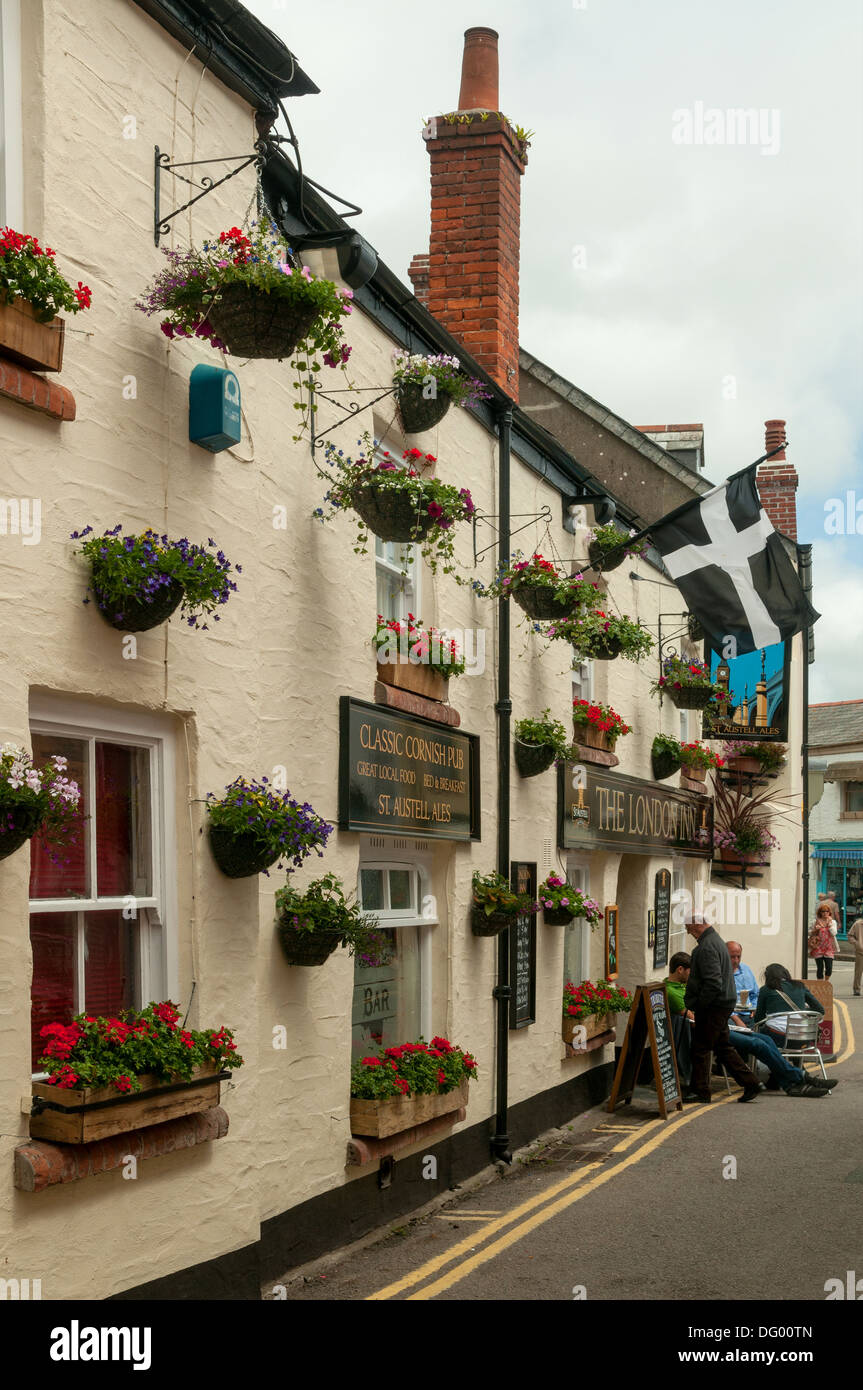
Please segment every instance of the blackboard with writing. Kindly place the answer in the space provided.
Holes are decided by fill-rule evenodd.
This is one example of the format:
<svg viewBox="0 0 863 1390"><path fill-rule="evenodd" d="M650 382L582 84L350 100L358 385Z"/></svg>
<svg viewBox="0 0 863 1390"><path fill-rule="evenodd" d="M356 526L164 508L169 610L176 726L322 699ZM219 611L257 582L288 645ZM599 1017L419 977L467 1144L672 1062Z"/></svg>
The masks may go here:
<svg viewBox="0 0 863 1390"><path fill-rule="evenodd" d="M509 932L510 956L510 982L512 993L510 1004L510 1028L519 1029L535 1022L536 982L536 914L527 913L517 917ZM528 894L532 901L536 901L537 881L537 867L535 863L518 862L511 865L511 882L515 891Z"/></svg>
<svg viewBox="0 0 863 1390"><path fill-rule="evenodd" d="M621 1098L629 1105L648 1049L660 1115L666 1119L670 1110L682 1110L679 1077L668 1010L666 990L663 983L653 982L636 988L607 1108L612 1113Z"/></svg>
<svg viewBox="0 0 863 1390"><path fill-rule="evenodd" d="M655 1053L659 1076L657 1088L661 1087L666 1106L671 1107L680 1099L680 1093L673 1039L667 1005L667 1000L664 988L660 987L650 990L649 998L653 1021L653 1031L655 1042Z"/></svg>
<svg viewBox="0 0 863 1390"><path fill-rule="evenodd" d="M618 966L619 910L617 905L608 905L605 909L606 937L605 946L605 979L610 982L614 981L618 976L619 972Z"/></svg>
<svg viewBox="0 0 863 1390"><path fill-rule="evenodd" d="M654 910L655 918L654 950L653 965L655 969L667 966L670 925L671 891L671 872L667 869L661 869L656 873L655 880Z"/></svg>

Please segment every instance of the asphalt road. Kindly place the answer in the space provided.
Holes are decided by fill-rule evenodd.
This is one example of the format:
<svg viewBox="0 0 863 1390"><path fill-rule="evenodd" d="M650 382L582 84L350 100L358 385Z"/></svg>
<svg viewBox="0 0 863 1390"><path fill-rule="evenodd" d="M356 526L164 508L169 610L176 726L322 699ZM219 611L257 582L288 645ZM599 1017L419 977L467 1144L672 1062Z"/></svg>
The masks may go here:
<svg viewBox="0 0 863 1390"><path fill-rule="evenodd" d="M855 1032L863 1042L863 999L851 998L851 966L839 962L834 971L835 996L846 1002L837 1054L845 1058L827 1070L842 1079L831 1095L817 1100L766 1092L749 1105L737 1104L738 1088L728 1098L723 1081L715 1079L712 1106L687 1106L681 1115L662 1122L650 1091L643 1090L611 1117L604 1108L587 1113L503 1174L468 1194L454 1192L447 1208L406 1225L372 1247L333 1260L286 1286L287 1300L624 1300L826 1300L826 1281L863 1275L863 1052L854 1052Z"/></svg>

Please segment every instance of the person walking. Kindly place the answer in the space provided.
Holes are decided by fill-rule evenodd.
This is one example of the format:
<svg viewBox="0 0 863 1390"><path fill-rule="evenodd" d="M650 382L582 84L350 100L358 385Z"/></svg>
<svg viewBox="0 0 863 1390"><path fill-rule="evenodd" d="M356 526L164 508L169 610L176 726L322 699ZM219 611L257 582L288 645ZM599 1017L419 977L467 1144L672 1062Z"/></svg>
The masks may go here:
<svg viewBox="0 0 863 1390"><path fill-rule="evenodd" d="M733 969L727 947L717 932L701 917L696 916L686 924L687 931L696 939L697 944L691 956L691 969L685 993L685 1007L695 1012L691 1043L692 1075L690 1092L683 1096L685 1101L710 1102L710 1058L712 1053L743 1089L739 1102L751 1102L759 1093L760 1087L756 1077L745 1064L730 1042L728 1023L736 1002Z"/></svg>
<svg viewBox="0 0 863 1390"><path fill-rule="evenodd" d="M853 994L859 997L861 993L861 980L863 980L863 918L857 918L852 924L848 932L848 941L853 942L855 953L853 984Z"/></svg>
<svg viewBox="0 0 863 1390"><path fill-rule="evenodd" d="M809 953L816 962L817 980L831 979L834 959L837 951L836 942L837 929L830 904L825 902L818 906L815 922L809 936Z"/></svg>

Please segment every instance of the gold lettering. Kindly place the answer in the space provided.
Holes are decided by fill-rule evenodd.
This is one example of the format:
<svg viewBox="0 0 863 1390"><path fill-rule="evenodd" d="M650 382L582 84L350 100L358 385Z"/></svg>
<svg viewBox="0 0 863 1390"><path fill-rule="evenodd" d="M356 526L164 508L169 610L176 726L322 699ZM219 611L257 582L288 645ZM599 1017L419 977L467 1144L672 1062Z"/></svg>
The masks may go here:
<svg viewBox="0 0 863 1390"><path fill-rule="evenodd" d="M615 801L616 805L615 812L615 825L614 827L616 831L623 832L625 825L625 794L622 790L615 793Z"/></svg>

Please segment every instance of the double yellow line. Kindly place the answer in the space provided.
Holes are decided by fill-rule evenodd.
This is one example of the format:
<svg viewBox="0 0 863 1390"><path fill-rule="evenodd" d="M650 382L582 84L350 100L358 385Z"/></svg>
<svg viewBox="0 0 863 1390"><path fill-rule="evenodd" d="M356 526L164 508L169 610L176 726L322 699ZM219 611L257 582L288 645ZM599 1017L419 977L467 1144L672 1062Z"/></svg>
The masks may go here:
<svg viewBox="0 0 863 1390"><path fill-rule="evenodd" d="M623 1154L646 1135L653 1135L633 1153L608 1167L600 1161L591 1162L543 1193L531 1198L500 1218L471 1232L469 1236L416 1269L368 1297L367 1301L392 1299L431 1278L446 1266L468 1255L452 1269L408 1296L408 1301L428 1300L451 1287L552 1218L655 1150L682 1126L697 1118L702 1109L698 1107L667 1122L658 1118L640 1127L611 1151L615 1155ZM729 1095L716 1103L724 1105L735 1098ZM490 1239L507 1227L513 1227L495 1240ZM475 1246L490 1240L481 1251L477 1251Z"/></svg>

